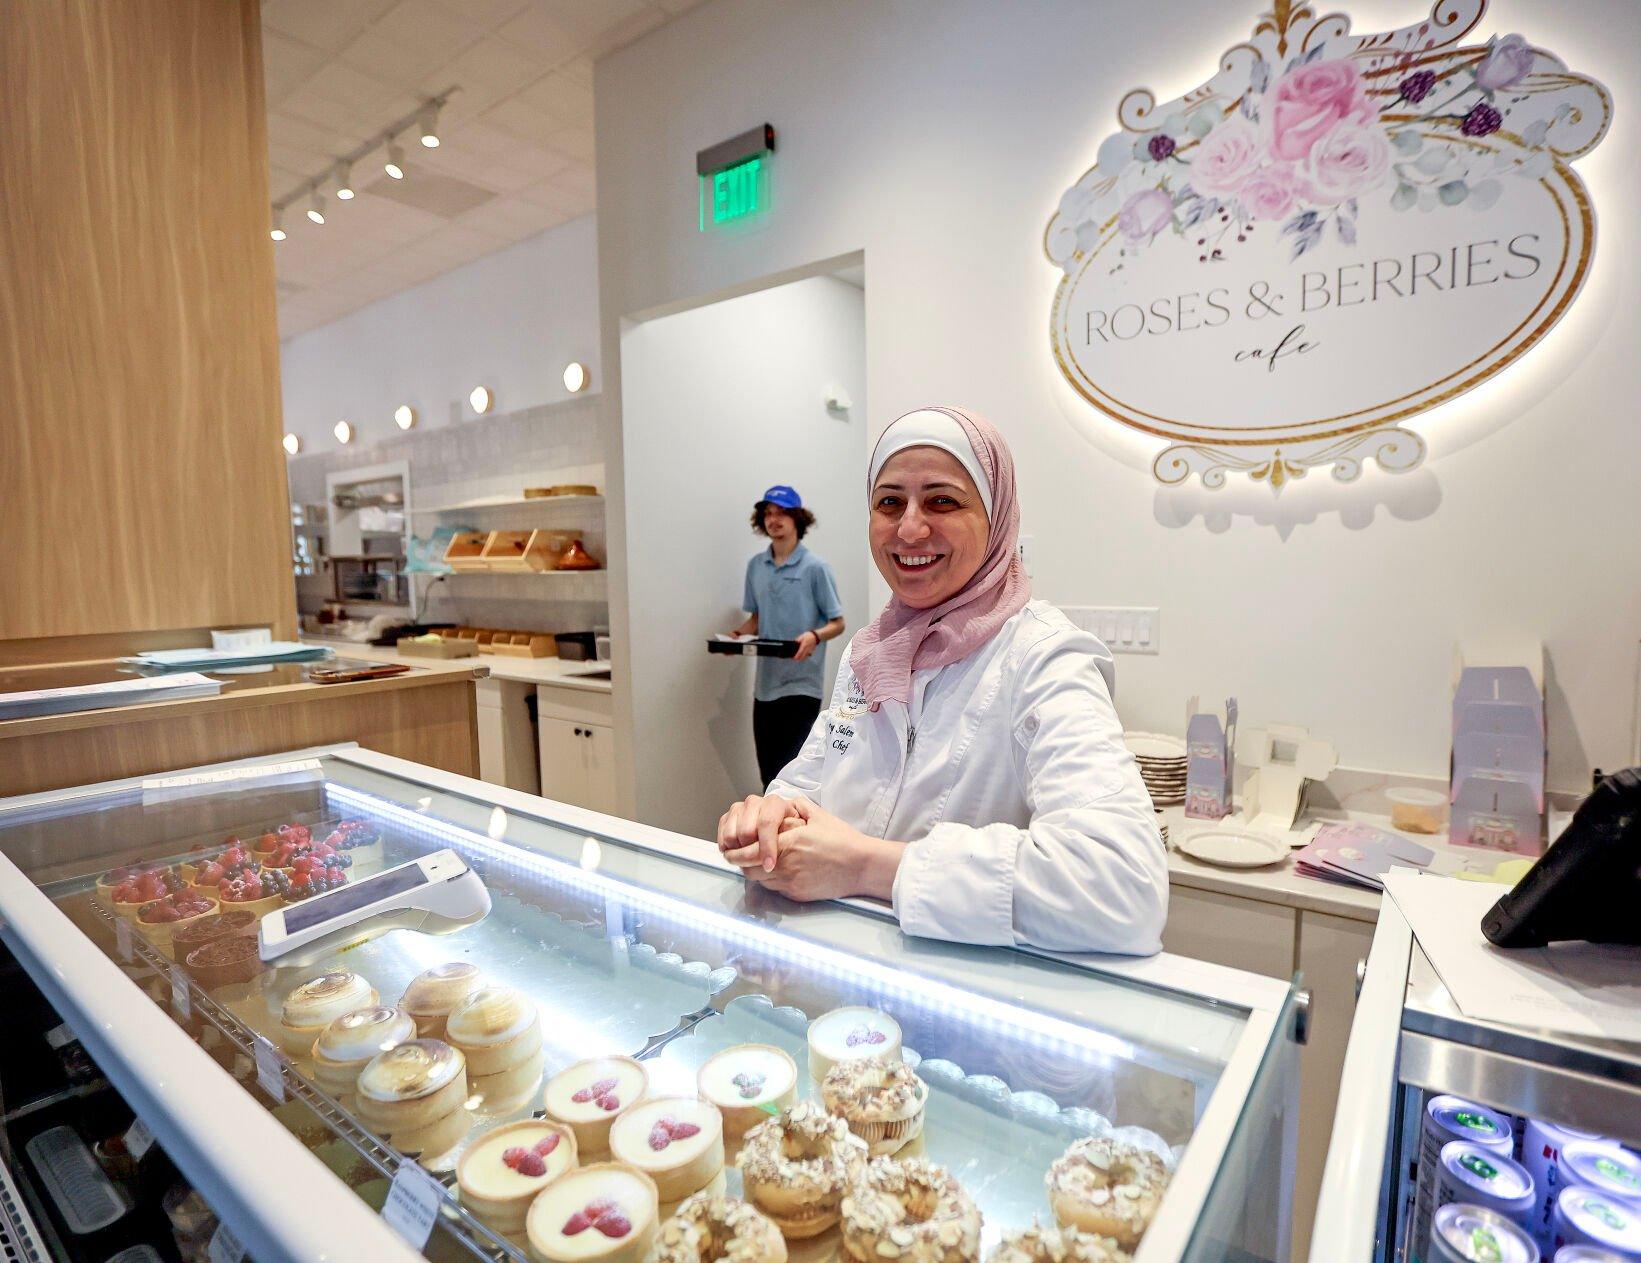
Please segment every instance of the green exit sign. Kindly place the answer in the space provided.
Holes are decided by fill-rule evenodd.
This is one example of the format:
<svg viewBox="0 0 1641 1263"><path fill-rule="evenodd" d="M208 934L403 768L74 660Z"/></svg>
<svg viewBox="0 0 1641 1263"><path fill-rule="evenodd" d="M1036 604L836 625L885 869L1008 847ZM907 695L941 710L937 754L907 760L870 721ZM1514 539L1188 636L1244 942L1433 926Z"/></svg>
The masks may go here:
<svg viewBox="0 0 1641 1263"><path fill-rule="evenodd" d="M698 222L701 232L738 223L768 210L769 204L769 157L774 147L774 128L765 124L697 154L697 170L699 187Z"/></svg>

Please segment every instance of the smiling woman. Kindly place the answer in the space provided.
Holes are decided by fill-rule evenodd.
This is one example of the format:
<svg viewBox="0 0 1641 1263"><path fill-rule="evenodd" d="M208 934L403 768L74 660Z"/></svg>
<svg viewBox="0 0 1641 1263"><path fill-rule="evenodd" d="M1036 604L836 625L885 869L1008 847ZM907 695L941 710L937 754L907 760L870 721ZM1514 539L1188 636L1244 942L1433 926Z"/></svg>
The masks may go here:
<svg viewBox="0 0 1641 1263"><path fill-rule="evenodd" d="M1112 659L1106 648L1045 602L1033 601L1017 554L1019 515L1011 454L998 431L974 414L938 407L898 418L880 437L869 468L869 547L894 596L847 648L829 709L821 713L801 751L759 795L735 804L719 819L718 845L747 877L798 901L864 895L890 900L907 933L959 941L1143 954L1158 951L1168 895L1164 854L1148 796L1125 744L1111 699Z"/></svg>

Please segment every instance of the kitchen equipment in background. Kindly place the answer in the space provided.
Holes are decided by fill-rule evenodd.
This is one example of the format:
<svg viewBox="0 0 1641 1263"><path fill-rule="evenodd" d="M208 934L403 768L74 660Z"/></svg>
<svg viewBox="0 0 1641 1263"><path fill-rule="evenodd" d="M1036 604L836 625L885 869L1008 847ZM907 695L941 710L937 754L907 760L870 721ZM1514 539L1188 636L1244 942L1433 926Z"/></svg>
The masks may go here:
<svg viewBox="0 0 1641 1263"><path fill-rule="evenodd" d="M1237 729L1237 700L1233 697L1226 700L1223 722L1217 713L1199 711L1199 699L1194 696L1189 701L1186 734L1188 769L1185 805L1185 816L1197 819L1221 819L1231 812L1233 804L1232 788L1234 767L1235 736Z"/></svg>
<svg viewBox="0 0 1641 1263"><path fill-rule="evenodd" d="M612 643L608 629L599 630L595 628L595 659L602 662L608 662L611 658Z"/></svg>
<svg viewBox="0 0 1641 1263"><path fill-rule="evenodd" d="M576 538L559 557L555 569L562 571L590 571L602 569L602 565L588 552L580 539Z"/></svg>
<svg viewBox="0 0 1641 1263"><path fill-rule="evenodd" d="M1299 726L1274 724L1243 731L1237 738L1236 756L1255 769L1244 786L1244 814L1251 826L1290 831L1297 822L1306 782L1323 779L1337 766L1337 753L1331 742L1310 737L1308 729Z"/></svg>
<svg viewBox="0 0 1641 1263"><path fill-rule="evenodd" d="M1124 742L1135 758L1143 781L1155 807L1178 806L1185 801L1188 767L1187 745L1182 739L1164 734L1137 732L1125 732Z"/></svg>
<svg viewBox="0 0 1641 1263"><path fill-rule="evenodd" d="M592 631L560 633L556 635L558 655L561 659L569 661L588 661L593 659L596 650L595 635Z"/></svg>
<svg viewBox="0 0 1641 1263"><path fill-rule="evenodd" d="M556 638L552 634L513 632L496 632L491 637L486 651L498 655L527 658L541 658L557 656Z"/></svg>

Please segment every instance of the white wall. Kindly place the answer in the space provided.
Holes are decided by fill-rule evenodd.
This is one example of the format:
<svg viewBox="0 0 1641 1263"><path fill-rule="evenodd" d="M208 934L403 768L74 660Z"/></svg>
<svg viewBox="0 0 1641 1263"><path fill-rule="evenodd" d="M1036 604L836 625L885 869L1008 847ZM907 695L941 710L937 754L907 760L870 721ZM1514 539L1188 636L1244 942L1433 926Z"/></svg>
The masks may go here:
<svg viewBox="0 0 1641 1263"><path fill-rule="evenodd" d="M399 433L392 418L395 408L408 401L418 412L417 428L439 426L473 414L466 401L473 386L484 383L495 393L495 413L512 413L569 398L562 381L563 366L576 359L591 368L591 391L601 390L595 217L589 215L558 226L282 343L281 369L286 431L297 433L308 451L336 447L331 430L339 419L349 419L360 433L355 442L364 446Z"/></svg>
<svg viewBox="0 0 1641 1263"><path fill-rule="evenodd" d="M632 596L630 689L634 714L632 750L642 772L637 801L639 819L708 837L728 801L760 789L751 727L753 660L708 655L703 640L740 622L746 560L767 543L749 530L750 511L767 486L794 484L819 521L804 543L833 566L850 630L861 627L867 608L866 519L860 509L866 448L864 296L859 288L830 277L816 277L632 326L623 337L628 582ZM828 411L823 394L835 382L858 403L847 415ZM841 655L841 641L827 645L827 691Z"/></svg>
<svg viewBox="0 0 1641 1263"><path fill-rule="evenodd" d="M1576 788L1592 765L1620 766L1630 747L1641 618L1641 428L1634 420L1641 324L1637 287L1641 65L1633 56L1641 11L1631 0L1498 0L1478 34L1520 30L1613 89L1617 116L1603 145L1578 165L1602 218L1593 274L1577 307L1522 364L1450 408L1467 410L1461 447L1441 424L1420 424L1434 450L1425 468L1397 478L1374 469L1343 494L1319 471L1274 502L1263 485L1171 494L1085 436L1087 413L1062 385L1048 348L1049 306L1058 275L1042 256L1043 227L1067 185L1091 164L1125 91L1145 83L1164 101L1202 82L1269 4L1194 0L1122 5L1077 0L909 0L868 6L845 0L715 0L597 64L600 282L611 423L619 430L617 329L624 318L863 249L867 265L869 416L873 432L901 411L935 401L985 411L1010 435L1020 471L1026 529L1036 537L1036 593L1065 604L1158 605L1162 611L1162 654L1119 658L1117 703L1130 727L1181 731L1186 697L1239 695L1244 722L1295 721L1336 740L1346 765L1445 775L1453 642L1486 629L1541 636L1550 651L1551 784ZM723 236L698 232L686 172L694 151L766 120L779 130L774 207L755 231ZM1347 5L1357 30L1385 30L1428 14L1421 0L1355 0ZM645 510L612 504L612 549ZM611 597L617 627L629 613L618 570ZM612 482L619 482L619 440L612 432ZM648 761L635 769L646 780L664 769Z"/></svg>

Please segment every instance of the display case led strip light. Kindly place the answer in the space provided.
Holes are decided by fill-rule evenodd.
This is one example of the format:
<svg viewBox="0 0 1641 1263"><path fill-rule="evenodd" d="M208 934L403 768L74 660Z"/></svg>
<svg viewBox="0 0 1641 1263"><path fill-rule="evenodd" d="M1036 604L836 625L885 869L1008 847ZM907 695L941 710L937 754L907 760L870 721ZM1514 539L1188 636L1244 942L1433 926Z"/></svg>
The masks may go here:
<svg viewBox="0 0 1641 1263"><path fill-rule="evenodd" d="M974 1024L1032 1036L1038 1041L1111 1060L1133 1061L1138 1052L1129 1042L1032 1009L958 987L942 981L848 953L760 923L637 886L582 866L515 845L504 845L483 834L357 789L328 781L325 792L330 799L388 818L433 840L484 856L518 873L559 879L573 887L591 890L696 926L705 925L727 940L744 942L777 957L797 960L840 979L856 980L904 997L907 1002L957 1011Z"/></svg>

